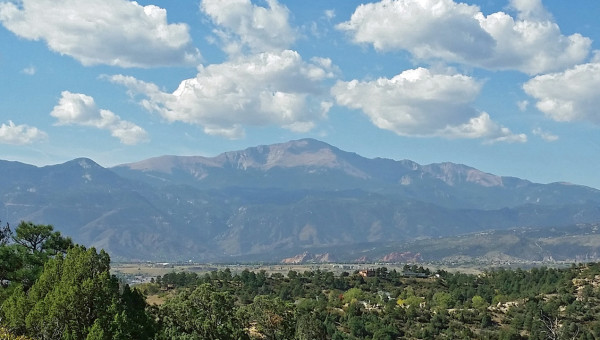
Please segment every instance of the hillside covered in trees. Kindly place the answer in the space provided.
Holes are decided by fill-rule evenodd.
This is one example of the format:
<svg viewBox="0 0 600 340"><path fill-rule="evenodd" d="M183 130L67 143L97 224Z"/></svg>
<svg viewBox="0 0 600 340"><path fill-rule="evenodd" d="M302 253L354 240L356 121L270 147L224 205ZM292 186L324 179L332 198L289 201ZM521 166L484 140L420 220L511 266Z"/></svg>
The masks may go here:
<svg viewBox="0 0 600 340"><path fill-rule="evenodd" d="M600 338L600 265L595 263L580 264L561 269L541 267L528 270L493 269L479 275L455 273L409 265L398 271L381 267L365 272L335 274L327 271L290 271L286 275L247 271L234 273L227 269L202 275L177 271L154 279L152 283L129 287L110 274L110 259L107 253L76 245L49 226L22 223L13 231L6 225L0 235L0 333L3 339L339 339L595 339ZM150 295L160 295L163 303L148 305L145 298Z"/></svg>

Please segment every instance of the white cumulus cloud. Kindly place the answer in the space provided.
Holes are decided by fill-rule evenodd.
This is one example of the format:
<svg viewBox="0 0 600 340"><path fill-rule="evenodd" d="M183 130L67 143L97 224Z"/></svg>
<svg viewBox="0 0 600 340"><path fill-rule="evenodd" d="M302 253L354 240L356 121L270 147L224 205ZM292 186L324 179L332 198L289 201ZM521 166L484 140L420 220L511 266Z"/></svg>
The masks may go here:
<svg viewBox="0 0 600 340"><path fill-rule="evenodd" d="M592 57L590 62L595 63L600 63L600 50L594 50L592 53Z"/></svg>
<svg viewBox="0 0 600 340"><path fill-rule="evenodd" d="M254 53L277 51L289 48L296 41L297 33L288 23L289 10L275 0L266 0L268 8L254 5L250 0L203 0L200 6L201 10L210 17L213 22L221 28L214 31L225 43L225 51L232 55L242 54L244 46Z"/></svg>
<svg viewBox="0 0 600 340"><path fill-rule="evenodd" d="M112 136L118 138L121 143L131 145L146 141L148 140L147 132L142 128L128 121L123 120L112 112L107 110L97 108L94 99L90 96L84 94L74 93L67 91L63 91L58 104L52 110L51 115L57 119L57 125L77 125L93 127L110 131Z"/></svg>
<svg viewBox="0 0 600 340"><path fill-rule="evenodd" d="M12 121L8 121L8 124L4 124L4 123L0 125L0 143L5 144L13 144L17 145L30 144L39 141L41 141L47 138L47 134L35 127L32 127L24 124L20 125L15 125Z"/></svg>
<svg viewBox="0 0 600 340"><path fill-rule="evenodd" d="M377 127L391 131L404 136L439 136L449 138L481 138L489 142L503 141L512 142L525 142L526 135L516 135L493 121L487 113L478 111L470 105L480 92L481 84L472 78L464 75L434 73L424 67L405 71L391 79L383 78L366 82L355 80L348 82L338 81L331 91L339 105L363 111Z"/></svg>
<svg viewBox="0 0 600 340"><path fill-rule="evenodd" d="M523 86L524 91L536 100L536 107L552 119L556 121L566 122L579 121L585 121L600 125L600 73L600 63L588 63L576 66L563 72L554 73L538 76L526 82Z"/></svg>
<svg viewBox="0 0 600 340"><path fill-rule="evenodd" d="M45 41L50 49L56 52L73 57L84 65L104 64L125 67L147 67L190 64L195 65L200 56L198 50L192 47L188 26L184 24L168 24L166 10L153 5L141 6L135 2L123 0L20 0L0 3L0 21L8 30L25 39Z"/></svg>
<svg viewBox="0 0 600 340"><path fill-rule="evenodd" d="M501 11L485 16L477 6L457 3L452 0L384 0L358 6L349 20L338 25L338 29L348 32L355 43L371 44L379 51L406 50L419 60L440 60L496 70L514 69L530 75L563 70L583 61L590 52L591 40L578 34L568 36L562 35L559 26L549 18L539 0L513 0L510 5L519 12L516 19Z"/></svg>
<svg viewBox="0 0 600 340"><path fill-rule="evenodd" d="M509 5L512 9L516 10L518 15L518 19L523 20L549 20L553 17L551 15L544 7L541 0L510 0Z"/></svg>
<svg viewBox="0 0 600 340"><path fill-rule="evenodd" d="M215 64L200 68L196 77L182 81L177 89L172 93L163 92L155 84L144 82L128 76L116 75L109 78L112 82L126 86L132 95L140 94L144 97L140 102L148 111L156 112L169 122L179 121L202 126L206 134L219 135L229 138L241 138L244 134L244 126L279 126L293 131L304 132L313 128L315 122L325 117L331 105L325 100L319 99L327 94L322 87L323 81L334 76L334 67L329 59L315 58L308 62L304 61L297 52L289 50L279 52L262 53L239 58L222 64Z"/></svg>

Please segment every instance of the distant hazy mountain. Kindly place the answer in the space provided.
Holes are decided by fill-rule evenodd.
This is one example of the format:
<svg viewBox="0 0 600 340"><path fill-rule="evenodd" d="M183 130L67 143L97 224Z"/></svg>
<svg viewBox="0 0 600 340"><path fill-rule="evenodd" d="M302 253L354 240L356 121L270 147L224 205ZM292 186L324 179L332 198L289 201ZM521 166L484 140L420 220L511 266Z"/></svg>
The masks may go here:
<svg viewBox="0 0 600 340"><path fill-rule="evenodd" d="M291 255L317 248L324 254L328 248L356 244L411 240L522 226L548 227L600 221L600 191L592 188L564 183L539 184L516 178L492 175L464 165L449 163L422 165L408 160L368 159L311 138L286 143L255 147L211 157L164 156L106 169L88 159L78 159L59 165L38 167L16 162L0 161L0 198L4 208L0 213L0 219L14 223L24 220L51 224L80 243L105 248L117 259L170 259L225 260L242 256L278 261L281 254Z"/></svg>
<svg viewBox="0 0 600 340"><path fill-rule="evenodd" d="M160 185L173 184L182 184L201 189L221 189L225 187L264 188L276 188L288 190L360 190L418 200L452 208L498 209L532 203L546 205L579 204L591 201L600 202L600 192L595 189L563 183L556 183L543 185L512 177L503 177L489 174L461 164L445 163L421 165L409 160L368 159L353 153L343 151L325 143L310 138L286 143L250 148L242 151L228 152L212 158L194 157L165 156L119 166L112 169L121 176Z"/></svg>

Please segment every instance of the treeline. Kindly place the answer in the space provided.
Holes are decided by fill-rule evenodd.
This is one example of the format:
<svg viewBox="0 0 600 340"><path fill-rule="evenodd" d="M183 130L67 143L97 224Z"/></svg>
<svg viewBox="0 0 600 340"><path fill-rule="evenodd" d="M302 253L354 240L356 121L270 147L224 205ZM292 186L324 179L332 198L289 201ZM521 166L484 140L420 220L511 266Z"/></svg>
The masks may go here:
<svg viewBox="0 0 600 340"><path fill-rule="evenodd" d="M230 323L239 325L239 331L250 330L272 339L514 339L600 339L600 264L589 263L562 269L541 267L526 271L499 269L476 275L438 271L425 278L407 278L406 272L413 273L426 270L405 266L404 272L390 271L383 267L374 269L372 277L362 277L358 272L336 275L327 271L290 272L286 275L246 271L234 275L228 269L201 275L183 272L171 273L157 278L153 284L144 285L144 289L158 291L160 287L178 287L178 292L157 309L168 316L172 310L194 310L187 297L197 291L221 294L231 299L227 309L232 311ZM186 329L177 323L162 322L161 329L170 329L172 334L188 334L199 331ZM185 322L183 316L177 316L178 322Z"/></svg>
<svg viewBox="0 0 600 340"><path fill-rule="evenodd" d="M358 272L335 275L330 271L313 270L301 272L289 271L286 275L245 270L236 274L226 269L201 275L187 272L170 273L132 289L109 274L109 258L107 254L75 245L49 227L23 223L13 232L6 228L0 250L3 257L0 320L0 333L8 338L22 336L34 339L487 339L600 339L600 265L591 263L559 269L541 267L530 270L491 270L480 275L447 272L440 270L433 272L418 266L405 266L404 272L375 267L366 278ZM164 295L164 304L148 306L143 298L150 293Z"/></svg>

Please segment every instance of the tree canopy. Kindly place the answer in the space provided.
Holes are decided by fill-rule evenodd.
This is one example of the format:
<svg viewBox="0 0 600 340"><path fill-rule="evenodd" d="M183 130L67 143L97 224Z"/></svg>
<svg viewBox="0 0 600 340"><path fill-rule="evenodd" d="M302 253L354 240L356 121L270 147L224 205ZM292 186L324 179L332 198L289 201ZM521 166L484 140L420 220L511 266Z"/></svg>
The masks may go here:
<svg viewBox="0 0 600 340"><path fill-rule="evenodd" d="M73 244L70 238L64 238L49 225L39 225L23 222L12 233L7 225L5 235L9 235L10 239L0 246L0 255L2 259L0 269L4 285L2 289L4 298L0 309L1 325L12 334L25 335L38 339L152 339L155 332L154 319L147 313L145 299L142 294L126 285L120 284L116 277L110 274L110 256L105 252Z"/></svg>
<svg viewBox="0 0 600 340"><path fill-rule="evenodd" d="M17 282L21 284L24 290L28 290L32 286L35 279L39 276L44 265L49 259L59 254L65 254L67 250L75 245L69 237L63 237L60 232L54 230L53 226L47 225L34 224L30 222L21 222L13 232L7 223L0 231L0 281L5 288L9 282Z"/></svg>
<svg viewBox="0 0 600 340"><path fill-rule="evenodd" d="M191 272L172 272L146 284L131 288L110 274L110 257L106 252L74 244L51 227L22 223L12 232L8 225L0 230L0 246L2 285L0 289L0 339L157 339L298 339L441 339L574 339L583 340L600 338L600 265L595 263L575 265L567 268L497 269L478 275L437 271L411 265L401 272L383 267L373 269L374 276L363 277L357 272L338 275L323 270L289 271L288 275L246 270L232 272L229 268L199 275ZM148 306L143 291L165 294L165 303L159 306ZM160 289L175 286L175 290L165 293ZM416 278L415 271L424 274Z"/></svg>

